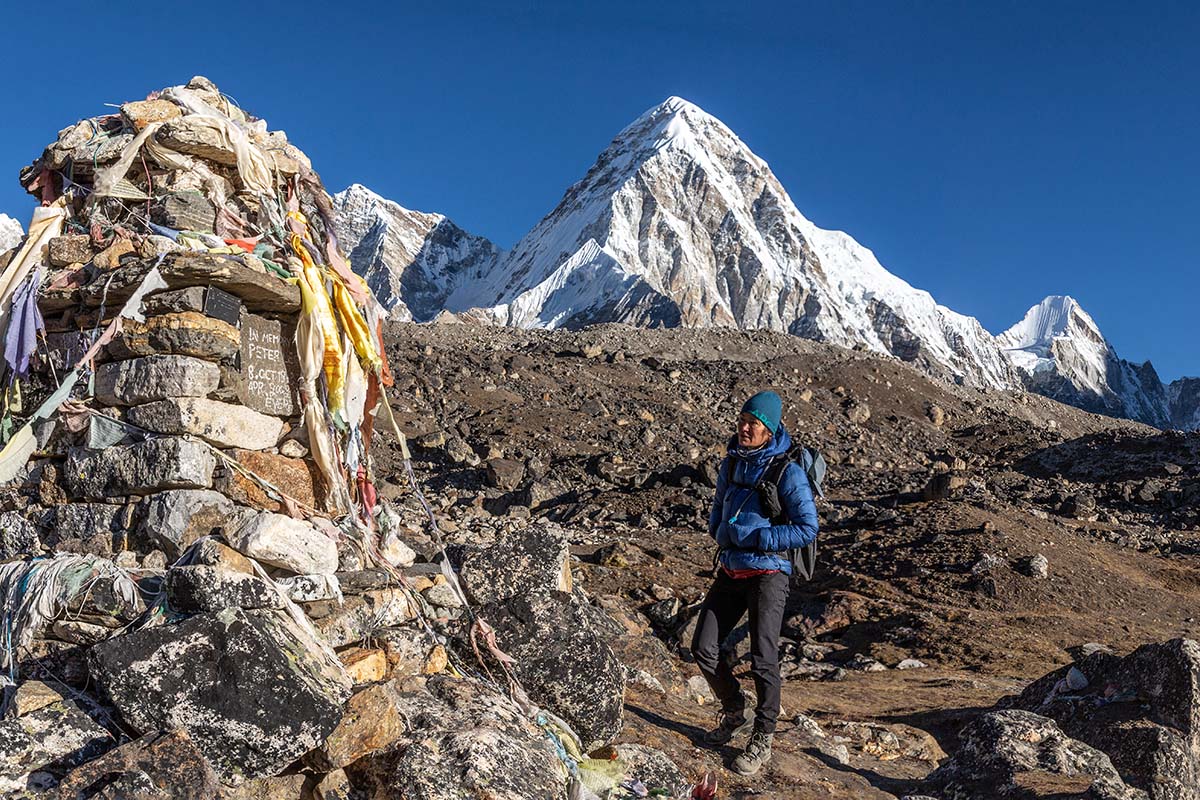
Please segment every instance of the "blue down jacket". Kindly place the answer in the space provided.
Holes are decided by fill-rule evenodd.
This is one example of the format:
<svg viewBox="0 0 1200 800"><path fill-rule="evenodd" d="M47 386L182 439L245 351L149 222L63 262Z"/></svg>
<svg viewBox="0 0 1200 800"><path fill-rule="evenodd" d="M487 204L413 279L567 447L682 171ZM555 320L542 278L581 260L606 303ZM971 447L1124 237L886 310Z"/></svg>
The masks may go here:
<svg viewBox="0 0 1200 800"><path fill-rule="evenodd" d="M736 437L732 438L718 474L716 492L709 520L709 532L720 547L720 563L731 570L760 569L779 570L791 575L792 567L785 551L806 545L816 539L818 531L818 516L809 482L801 467L794 462L788 464L780 478L779 497L790 524L772 525L762 508L758 492L753 488L773 458L788 452L792 445L790 436L781 424L772 439L760 449L747 451L737 446Z"/></svg>

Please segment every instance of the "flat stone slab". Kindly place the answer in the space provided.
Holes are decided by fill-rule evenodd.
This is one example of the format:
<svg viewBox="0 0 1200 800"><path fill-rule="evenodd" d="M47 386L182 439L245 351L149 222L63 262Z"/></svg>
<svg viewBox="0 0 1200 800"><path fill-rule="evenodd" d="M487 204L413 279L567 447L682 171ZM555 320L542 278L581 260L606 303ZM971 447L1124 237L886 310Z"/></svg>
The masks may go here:
<svg viewBox="0 0 1200 800"><path fill-rule="evenodd" d="M239 448L251 450L261 450L274 447L283 431L283 423L280 419L260 413L244 406L196 397L165 399L129 408L126 419L136 426L159 433L176 435L193 434L221 448Z"/></svg>
<svg viewBox="0 0 1200 800"><path fill-rule="evenodd" d="M139 733L178 728L184 730L224 780L272 776L324 741L341 720L351 687L341 667L321 657L314 641L275 611L228 610L197 615L173 625L164 625L128 633L95 646L90 653L91 674L129 726Z"/></svg>
<svg viewBox="0 0 1200 800"><path fill-rule="evenodd" d="M72 497L87 500L102 500L116 496L150 494L169 489L201 489L211 487L216 458L207 445L174 437L165 437L128 445L119 445L96 451L75 447L69 451L64 472L65 481Z"/></svg>
<svg viewBox="0 0 1200 800"><path fill-rule="evenodd" d="M261 264L253 257L181 252L168 254L159 266L160 273L171 290L198 286L214 286L241 298L249 310L259 312L296 313L300 307L300 293L297 287L251 264ZM87 306L98 307L105 299L105 287L107 283L106 304L110 309L129 299L154 264L156 259L147 259L117 268L80 290L69 289L43 293L38 304L45 311L70 307L80 302Z"/></svg>
<svg viewBox="0 0 1200 800"><path fill-rule="evenodd" d="M230 359L238 352L241 342L241 333L235 326L195 311L181 311L147 317L145 324L125 319L121 331L108 346L108 352L114 359L126 359L161 354L185 355L215 361Z"/></svg>
<svg viewBox="0 0 1200 800"><path fill-rule="evenodd" d="M125 406L138 405L162 399L182 397L203 397L216 390L220 382L220 367L208 361L181 355L153 355L100 365L95 372L95 393L97 401L107 406Z"/></svg>

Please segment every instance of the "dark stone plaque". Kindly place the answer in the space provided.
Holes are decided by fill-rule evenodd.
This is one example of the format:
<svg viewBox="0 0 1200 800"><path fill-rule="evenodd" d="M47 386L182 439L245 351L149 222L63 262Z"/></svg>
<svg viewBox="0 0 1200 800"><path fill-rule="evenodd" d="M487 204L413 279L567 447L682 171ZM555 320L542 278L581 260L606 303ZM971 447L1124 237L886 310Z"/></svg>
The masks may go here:
<svg viewBox="0 0 1200 800"><path fill-rule="evenodd" d="M244 405L263 413L283 417L291 417L299 412L298 388L300 384L300 372L294 342L294 328L277 320L271 320L248 313L242 317L240 364L241 383L240 396Z"/></svg>
<svg viewBox="0 0 1200 800"><path fill-rule="evenodd" d="M224 321L236 327L240 325L241 308L242 304L239 298L216 287L209 286L205 291L203 312L208 316Z"/></svg>

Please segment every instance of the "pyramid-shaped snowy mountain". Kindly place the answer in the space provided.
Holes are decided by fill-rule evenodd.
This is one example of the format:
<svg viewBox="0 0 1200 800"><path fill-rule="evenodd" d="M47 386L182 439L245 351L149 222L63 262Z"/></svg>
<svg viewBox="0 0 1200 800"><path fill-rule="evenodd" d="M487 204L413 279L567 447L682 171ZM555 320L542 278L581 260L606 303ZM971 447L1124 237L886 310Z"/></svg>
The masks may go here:
<svg viewBox="0 0 1200 800"><path fill-rule="evenodd" d="M1135 364L1120 358L1094 321L1074 299L1068 296L1049 296L1029 310L1021 321L999 336L997 340L1023 375L1027 388L1065 403L1106 415L1133 419L1159 427L1196 428L1195 388L1180 381L1165 387L1150 362Z"/></svg>
<svg viewBox="0 0 1200 800"><path fill-rule="evenodd" d="M799 212L771 170L726 125L687 101L672 97L641 116L617 136L580 182L571 187L556 208L506 254L439 217L437 222L377 198L370 212L349 202L353 195L370 205L360 186L340 195L341 237L358 271L368 277L376 291L416 319L430 319L442 309L485 321L524 327L573 327L600 321L652 326L727 326L784 331L845 346L860 345L914 363L939 376L974 385L1016 387L1021 381L991 336L974 319L953 312L884 269L871 252L843 233L819 229ZM444 232L441 242L420 239L424 232Z"/></svg>

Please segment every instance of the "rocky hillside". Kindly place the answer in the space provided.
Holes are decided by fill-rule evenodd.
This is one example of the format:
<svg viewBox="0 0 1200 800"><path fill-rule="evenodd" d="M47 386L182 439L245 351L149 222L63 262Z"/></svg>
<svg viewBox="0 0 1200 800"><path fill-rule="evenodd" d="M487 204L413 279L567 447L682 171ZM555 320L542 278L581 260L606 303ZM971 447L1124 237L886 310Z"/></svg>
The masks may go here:
<svg viewBox="0 0 1200 800"><path fill-rule="evenodd" d="M1200 597L1197 567L1200 436L1167 433L1086 413L1033 394L976 390L934 381L903 363L768 332L657 330L604 326L573 333L442 325L392 327L388 338L403 426L413 435L419 473L431 492L444 538L467 545L482 533L529 519L556 521L569 535L573 580L620 625L610 643L630 676L622 741L658 746L692 776L713 769L729 798L972 798L1195 797L1155 789L1180 762L1195 766L1188 739L1154 720L1198 714L1200 698L1174 695L1158 712L1125 700L1153 696L1155 681L1195 681L1200 675L1193 644L1170 644L1117 660L1144 644L1200 635L1191 607ZM742 397L768 385L784 395L788 429L825 452L831 462L817 579L795 588L785 628L785 726L775 759L760 778L744 781L724 771L734 751L700 748L699 735L712 719L711 701L687 653L691 622L708 580L713 547L704 530L715 467ZM1057 685L1074 663L1088 684L1043 707L1044 686ZM1111 715L1075 722L1079 696L1111 705ZM1138 727L1159 738L1156 745L1135 744L1121 733ZM380 490L404 506L407 493L399 476ZM1148 747L1161 748L1162 762L1142 757ZM1032 730L1044 747L1028 750Z"/></svg>

